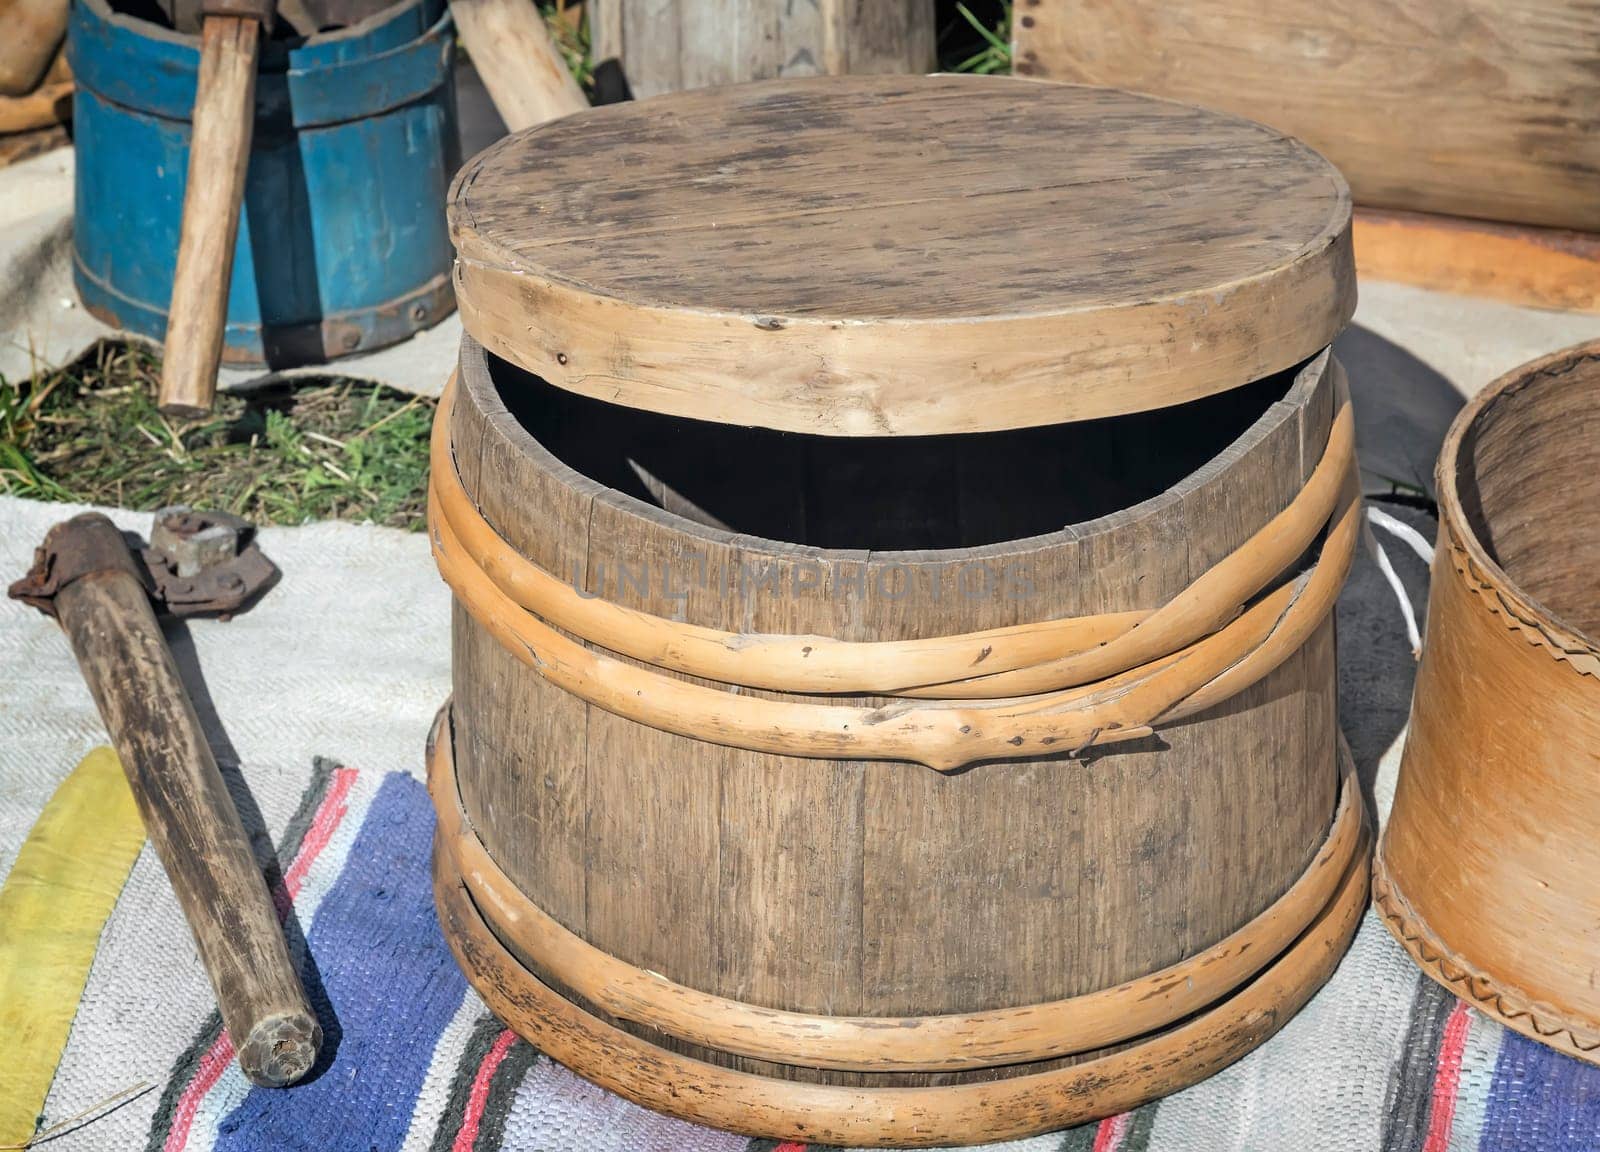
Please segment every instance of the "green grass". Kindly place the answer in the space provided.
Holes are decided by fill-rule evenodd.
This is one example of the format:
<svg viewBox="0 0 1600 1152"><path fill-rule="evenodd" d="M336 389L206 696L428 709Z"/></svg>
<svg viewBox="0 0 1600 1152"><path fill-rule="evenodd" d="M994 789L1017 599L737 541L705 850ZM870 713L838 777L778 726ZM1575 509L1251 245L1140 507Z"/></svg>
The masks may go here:
<svg viewBox="0 0 1600 1152"><path fill-rule="evenodd" d="M946 43L940 57L949 59L944 65L948 71L988 75L995 74L1010 74L1012 69L1011 33L1012 3L1008 0L1000 6L995 26L991 27L978 17L965 3L957 2L954 6L960 20L943 38Z"/></svg>
<svg viewBox="0 0 1600 1152"><path fill-rule="evenodd" d="M565 0L541 0L539 7L554 42L562 54L570 72L586 90L593 85L593 64L587 6L576 15L567 9Z"/></svg>
<svg viewBox="0 0 1600 1152"><path fill-rule="evenodd" d="M258 524L296 524L319 519L343 519L420 530L424 520L428 436L435 402L369 383L338 379L279 384L246 395L221 394L209 418L179 423L164 417L154 405L160 358L143 344L106 341L67 368L16 385L0 378L0 492L44 500L92 503L148 510L175 503L231 511Z"/></svg>

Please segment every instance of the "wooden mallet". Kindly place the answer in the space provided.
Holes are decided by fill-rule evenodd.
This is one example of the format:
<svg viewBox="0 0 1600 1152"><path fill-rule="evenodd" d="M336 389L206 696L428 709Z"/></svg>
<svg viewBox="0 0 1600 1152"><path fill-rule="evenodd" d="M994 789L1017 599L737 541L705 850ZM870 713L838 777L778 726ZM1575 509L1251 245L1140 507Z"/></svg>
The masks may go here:
<svg viewBox="0 0 1600 1152"><path fill-rule="evenodd" d="M201 57L194 109L180 239L169 311L158 405L166 414L193 418L212 409L222 350L235 244L254 127L254 100L260 37L272 26L277 0L206 0L202 6Z"/></svg>

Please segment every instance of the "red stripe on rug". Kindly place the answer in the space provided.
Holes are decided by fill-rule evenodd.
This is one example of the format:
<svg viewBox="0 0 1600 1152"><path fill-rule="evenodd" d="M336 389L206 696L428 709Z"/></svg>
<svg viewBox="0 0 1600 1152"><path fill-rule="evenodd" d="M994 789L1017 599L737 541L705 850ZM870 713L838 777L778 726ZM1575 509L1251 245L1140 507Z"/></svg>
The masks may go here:
<svg viewBox="0 0 1600 1152"><path fill-rule="evenodd" d="M1131 1114L1124 1113L1104 1119L1097 1129L1092 1152L1116 1152L1126 1133Z"/></svg>
<svg viewBox="0 0 1600 1152"><path fill-rule="evenodd" d="M235 1052L227 1033L224 1029L202 1057L194 1075L179 1101L163 1148L165 1152L178 1152L185 1147L200 1103L220 1078L223 1072L233 1060Z"/></svg>
<svg viewBox="0 0 1600 1152"><path fill-rule="evenodd" d="M477 1138L481 1121L488 1099L492 1077L518 1037L515 1033L508 1029L502 1031L486 1054L475 1075L464 1111L463 1119L452 1146L452 1152L471 1152Z"/></svg>
<svg viewBox="0 0 1600 1152"><path fill-rule="evenodd" d="M293 898L297 896L312 865L331 840L348 811L348 797L357 774L355 769L340 768L333 773L328 792L316 814L289 869L284 873L281 887L273 892L280 920L286 917Z"/></svg>
<svg viewBox="0 0 1600 1152"><path fill-rule="evenodd" d="M786 1142L775 1146L772 1152L807 1152L808 1145L797 1142Z"/></svg>
<svg viewBox="0 0 1600 1152"><path fill-rule="evenodd" d="M1461 1067L1470 1025L1469 1011L1465 1003L1458 1000L1447 1020L1441 1042L1432 1092L1432 1101L1428 1129L1423 1145L1423 1152L1447 1152L1459 1091Z"/></svg>
<svg viewBox="0 0 1600 1152"><path fill-rule="evenodd" d="M327 794L320 805L294 859L273 892L273 899L280 921L286 917L294 897L298 894L311 867L330 841L348 811L348 797L357 773L355 769L341 768L334 772ZM224 1029L202 1057L192 1079L179 1100L162 1152L180 1152L185 1148L200 1104L233 1061L236 1050Z"/></svg>

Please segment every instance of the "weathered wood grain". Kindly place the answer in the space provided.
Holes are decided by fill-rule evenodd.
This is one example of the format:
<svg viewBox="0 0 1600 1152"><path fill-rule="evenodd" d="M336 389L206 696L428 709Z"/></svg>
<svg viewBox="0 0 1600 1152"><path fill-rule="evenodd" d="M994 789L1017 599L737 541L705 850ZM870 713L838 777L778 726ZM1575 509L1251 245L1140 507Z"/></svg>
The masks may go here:
<svg viewBox="0 0 1600 1152"><path fill-rule="evenodd" d="M1436 290L1501 299L1527 307L1600 313L1600 233L1533 227L1419 213L1362 208L1356 212L1353 233L1358 272L1365 279L1396 281Z"/></svg>
<svg viewBox="0 0 1600 1152"><path fill-rule="evenodd" d="M527 889L548 912L574 931L586 930L588 893L583 834L587 819L586 706L538 677L528 682L514 656L478 628L460 605L454 606L453 666L477 668L483 711L459 716L456 731L457 755L463 764L462 787L473 813L499 813L499 819L480 821L480 831L496 856L510 861L536 855L542 864L538 886ZM496 395L483 393L481 403L453 408L451 434L455 466L476 495L479 511L522 552L583 588L586 573L588 509L602 486L589 482L558 488L544 483L527 441L488 436L487 419L513 424ZM520 513L529 500L541 503L562 516L566 533L542 533ZM496 716L495 733L484 733L480 717ZM530 749L543 750L537 762L529 758Z"/></svg>
<svg viewBox="0 0 1600 1152"><path fill-rule="evenodd" d="M614 105L545 126L492 147L464 169L451 191L451 233L459 254L456 287L466 329L491 351L566 389L636 408L712 421L845 436L888 436L1018 428L1157 408L1214 393L1286 369L1322 349L1354 309L1347 189L1335 170L1300 144L1250 122L1120 92L972 77L851 78L829 81L788 81L678 94L642 105Z"/></svg>
<svg viewBox="0 0 1600 1152"><path fill-rule="evenodd" d="M685 89L787 77L854 74L931 72L936 66L935 5L929 0L599 0L590 9L596 59L620 58L633 93L640 98Z"/></svg>
<svg viewBox="0 0 1600 1152"><path fill-rule="evenodd" d="M1019 0L1015 23L1015 64L1018 74L1067 82L1107 84L1194 102L1258 119L1302 138L1339 166L1361 204L1600 232L1600 73L1594 65L1600 42L1600 3L1592 0L1192 0Z"/></svg>
<svg viewBox="0 0 1600 1152"><path fill-rule="evenodd" d="M533 0L452 0L450 7L461 37L500 117L510 131L514 132L587 109L589 103L547 30L543 16Z"/></svg>
<svg viewBox="0 0 1600 1152"><path fill-rule="evenodd" d="M89 512L52 531L63 541L76 536L79 554L120 555L119 566L99 569L72 580L56 593L54 607L122 763L145 828L188 923L242 1071L254 1083L275 1088L294 1083L311 1071L323 1036L286 948L283 932L247 836L144 587L117 529L106 517Z"/></svg>
<svg viewBox="0 0 1600 1152"><path fill-rule="evenodd" d="M1130 1095L1168 1090L1258 1043L1265 1029L1208 1047L1229 1029L1120 1031L1110 1011L1082 1038L984 1036L997 1060L942 1052L914 1030L871 1039L898 1020L1033 1021L1040 1010L1095 1013L1163 972L1206 971L1326 853L1337 789L1331 627L1323 613L1345 571L1356 515L1344 489L1351 425L1325 345L1353 307L1348 191L1333 168L1296 143L1256 124L1129 94L1001 80L857 77L828 84L789 80L594 110L489 150L457 178L450 210L467 340L444 408L482 464L458 469L437 437L431 519L436 558L457 595L456 783L436 772L435 799L459 805L439 853L441 900L466 968L527 1036L562 1046L580 1072L658 1108L767 1135L926 1143L1038 1130L1111 1105L1091 1087L1112 1074ZM553 683L571 690L584 718L569 750L503 709L543 699ZM583 818L527 824L574 759ZM1268 674L1235 675L1270 630L1278 642ZM1151 687L1196 675L1193 716ZM1137 686L1053 695L1139 666ZM1307 584L1289 578L1306 549L1324 558ZM1223 1016L1278 973L1216 999ZM545 907L581 885L582 916ZM488 921L451 884L459 866ZM738 1092L744 1121L715 1102ZM1306 966L1283 989L1298 1004Z"/></svg>
<svg viewBox="0 0 1600 1152"><path fill-rule="evenodd" d="M720 748L625 721L595 706L563 747L503 711L547 707L548 683L502 653L474 620L457 615L456 711L460 791L467 816L506 875L560 923L618 960L731 1000L821 1014L938 1014L1025 1005L1111 986L1211 946L1280 897L1323 841L1333 809L1332 729L1314 748L1305 709L1330 698L1331 663L1290 658L1243 705L1225 704L1152 740L1090 755L983 764L951 776L910 764L813 761ZM994 526L971 521L968 485L1000 479L976 440L950 445L951 477L858 468L843 486L806 468L836 459L837 442L795 437L768 463L739 443L760 431L704 427L691 433L720 485L741 487L728 461L745 461L744 487L771 486L805 507L786 509L778 498L718 503L694 487L693 468L663 469L655 418L578 399L496 361L466 342L453 426L481 439L480 458L520 460L518 468L461 471L478 504L553 572L570 563L561 548L583 549L582 587L622 605L733 632L790 632L862 640L941 635L1064 615L1157 605L1189 581L1191 564L1228 550L1290 501L1303 483L1302 437L1326 436L1328 360L1180 411L1081 426L1082 441L1110 445L1108 463L1162 473L1160 444L1185 439L1213 458L1127 511L1028 539L973 546L872 552L774 541L752 529L800 523L811 539L862 528L855 492L877 483L904 514L872 523L936 546L981 537ZM505 835L547 805L551 770L578 758L585 764L583 820ZM544 893L569 891L581 860L586 912L581 923L542 902ZM1070 520L1072 470L1039 493L1013 492L1013 502L1061 499L1059 518ZM1035 443L1036 456L1074 460L1072 427ZM681 485L716 527L662 510ZM794 1068L766 1073L849 1084L859 1074ZM587 472L634 480L629 492L605 489L564 461L581 459ZM1187 541L1213 538L1212 550L1191 560ZM1080 500L1126 499L1129 489L1079 495ZM703 1058L753 1068L747 1059L708 1052ZM981 573L982 594L960 594Z"/></svg>
<svg viewBox="0 0 1600 1152"><path fill-rule="evenodd" d="M213 403L222 350L238 225L255 119L255 87L261 25L253 18L236 16L206 16L201 36L201 58L196 93L181 228L164 344L158 401L163 412L178 417L195 417L208 413Z"/></svg>
<svg viewBox="0 0 1600 1152"><path fill-rule="evenodd" d="M1235 996L1140 1045L1081 1064L977 1084L862 1088L796 1083L735 1072L645 1043L574 1005L519 964L486 923L442 851L434 853L434 883L444 933L462 967L491 1010L554 1059L638 1103L703 1124L769 1138L834 1144L913 1147L971 1143L1031 1135L1125 1111L1223 1068L1267 1039L1324 983L1348 945L1365 909L1369 868L1365 834L1355 860L1329 907L1270 969Z"/></svg>
<svg viewBox="0 0 1600 1152"><path fill-rule="evenodd" d="M611 1014L714 1049L773 1061L883 1074L900 1070L980 1069L1012 1065L1106 1047L1157 1031L1228 994L1283 952L1327 906L1354 860L1362 837L1363 799L1348 758L1343 759L1338 807L1328 836L1296 883L1268 909L1217 944L1139 978L1068 999L975 1013L893 1017L783 1011L703 992L616 959L560 925L516 887L468 824L461 806L450 731L450 706L439 712L428 744L428 779L439 817L437 851L462 881L493 932L520 958L538 957L529 967L570 996Z"/></svg>

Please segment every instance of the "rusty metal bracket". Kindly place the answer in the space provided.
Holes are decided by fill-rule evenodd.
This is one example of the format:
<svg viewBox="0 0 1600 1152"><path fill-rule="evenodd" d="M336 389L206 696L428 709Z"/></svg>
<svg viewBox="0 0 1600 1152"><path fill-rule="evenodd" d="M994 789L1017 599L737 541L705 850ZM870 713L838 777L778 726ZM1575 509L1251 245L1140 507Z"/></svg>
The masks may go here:
<svg viewBox="0 0 1600 1152"><path fill-rule="evenodd" d="M153 582L158 606L172 616L216 615L229 617L275 580L279 572L258 547L254 526L241 518L221 511L197 511L181 504L156 511L149 546L141 551L141 558Z"/></svg>
<svg viewBox="0 0 1600 1152"><path fill-rule="evenodd" d="M77 580L110 572L131 574L149 594L156 611L176 617L233 615L276 579L278 570L259 549L252 524L230 514L175 506L156 511L149 546L136 539L131 543L105 516L95 513L85 514L52 528L35 554L33 565L25 576L10 586L8 595L55 617L55 598L59 591Z"/></svg>

